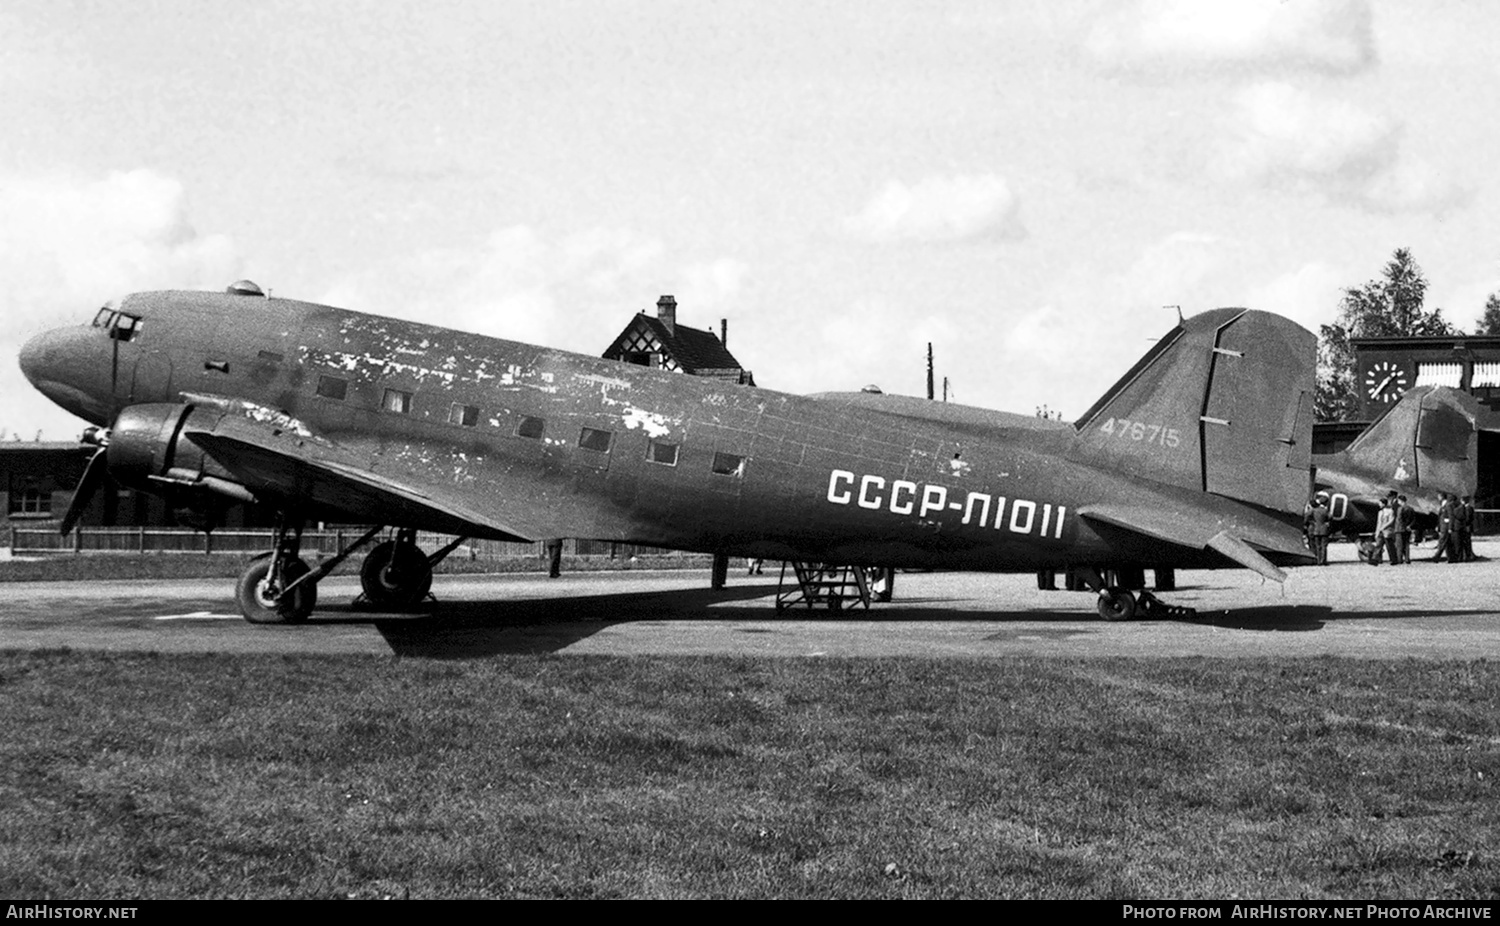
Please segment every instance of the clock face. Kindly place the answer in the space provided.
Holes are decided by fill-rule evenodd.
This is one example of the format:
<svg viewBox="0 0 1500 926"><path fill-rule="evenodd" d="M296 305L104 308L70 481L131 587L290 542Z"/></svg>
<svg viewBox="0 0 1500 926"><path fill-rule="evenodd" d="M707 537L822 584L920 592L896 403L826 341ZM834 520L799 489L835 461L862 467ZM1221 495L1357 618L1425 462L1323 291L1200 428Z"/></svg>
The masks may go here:
<svg viewBox="0 0 1500 926"><path fill-rule="evenodd" d="M1375 363L1367 373L1365 380L1367 395L1370 400L1388 403L1395 401L1407 387L1406 372L1395 363L1384 361Z"/></svg>

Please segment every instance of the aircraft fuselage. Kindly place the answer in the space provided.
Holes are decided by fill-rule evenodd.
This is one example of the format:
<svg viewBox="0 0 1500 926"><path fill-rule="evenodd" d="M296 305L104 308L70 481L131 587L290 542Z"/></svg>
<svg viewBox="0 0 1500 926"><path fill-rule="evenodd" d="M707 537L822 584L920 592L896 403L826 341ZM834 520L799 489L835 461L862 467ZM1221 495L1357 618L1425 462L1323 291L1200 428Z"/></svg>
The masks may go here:
<svg viewBox="0 0 1500 926"><path fill-rule="evenodd" d="M1111 471L1082 454L1073 428L1041 428L998 413L974 412L978 422L964 426L834 398L801 397L303 302L224 293L157 292L132 295L113 308L129 320L123 334L117 317L43 335L28 345L22 361L37 388L87 421L107 426L127 407L183 403L269 423L295 437L312 460L324 455L396 483L425 486L464 503L504 529L385 516L319 498L323 517L526 539L577 537L773 558L879 565L1027 571L1070 563L1231 565L1213 550L1194 550L1083 519L1077 513L1092 502L1124 500L1165 510L1184 504L1228 524L1257 520L1281 529L1297 517ZM269 480L248 490L270 500L280 490Z"/></svg>

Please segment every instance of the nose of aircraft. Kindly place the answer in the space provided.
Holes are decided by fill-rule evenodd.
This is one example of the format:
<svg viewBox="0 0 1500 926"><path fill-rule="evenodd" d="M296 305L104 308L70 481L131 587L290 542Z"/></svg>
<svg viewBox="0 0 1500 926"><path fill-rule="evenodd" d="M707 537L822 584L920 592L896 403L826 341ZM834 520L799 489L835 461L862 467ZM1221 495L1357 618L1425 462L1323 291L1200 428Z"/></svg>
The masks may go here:
<svg viewBox="0 0 1500 926"><path fill-rule="evenodd" d="M50 330L34 336L23 345L19 358L22 372L34 387L63 408L95 424L108 424L110 401L107 364L101 369L97 346L90 337L91 329L75 327Z"/></svg>
<svg viewBox="0 0 1500 926"><path fill-rule="evenodd" d="M42 388L41 384L47 377L47 371L53 364L61 339L59 330L50 330L32 337L22 347L19 358L20 366L24 375L35 387Z"/></svg>

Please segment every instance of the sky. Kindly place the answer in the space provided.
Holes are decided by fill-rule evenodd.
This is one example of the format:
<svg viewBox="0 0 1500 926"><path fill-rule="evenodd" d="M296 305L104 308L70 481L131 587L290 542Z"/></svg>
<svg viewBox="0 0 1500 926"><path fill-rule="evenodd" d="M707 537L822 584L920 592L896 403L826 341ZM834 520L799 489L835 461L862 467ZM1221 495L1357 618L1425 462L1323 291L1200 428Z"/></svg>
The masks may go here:
<svg viewBox="0 0 1500 926"><path fill-rule="evenodd" d="M679 323L716 330L728 319L728 347L763 387L796 393L860 389L924 395L927 343L955 402L1030 414L1041 405L1074 419L1184 314L1230 305L1276 311L1313 329L1336 318L1341 290L1376 278L1395 248L1409 247L1429 279L1428 304L1469 330L1500 283L1500 98L1493 49L1500 46L1500 11L1462 0L979 0L975 2L452 0L354 2L6 0L0 21L0 439L72 440L84 426L27 385L14 359L26 338L51 326L86 322L105 301L139 289L212 289L248 277L273 293L597 355L662 293L676 296Z"/></svg>

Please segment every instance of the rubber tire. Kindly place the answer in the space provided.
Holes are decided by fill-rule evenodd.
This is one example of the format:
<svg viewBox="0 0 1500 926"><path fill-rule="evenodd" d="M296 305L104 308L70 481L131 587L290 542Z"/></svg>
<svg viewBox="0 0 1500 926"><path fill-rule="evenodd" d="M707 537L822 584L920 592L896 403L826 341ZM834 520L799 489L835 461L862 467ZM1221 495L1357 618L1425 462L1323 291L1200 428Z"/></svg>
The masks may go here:
<svg viewBox="0 0 1500 926"><path fill-rule="evenodd" d="M268 601L260 594L270 572L272 554L267 553L256 557L241 575L236 585L236 598L244 618L252 624L287 624L304 622L316 606L317 594L317 583L304 584L293 591L292 595L275 602ZM286 565L284 580L290 583L311 571L307 564L299 558Z"/></svg>
<svg viewBox="0 0 1500 926"><path fill-rule="evenodd" d="M1137 603L1135 597L1128 590L1117 587L1111 587L1101 592L1097 604L1098 613L1106 621L1114 622L1131 620L1136 615Z"/></svg>
<svg viewBox="0 0 1500 926"><path fill-rule="evenodd" d="M361 584L365 596L372 604L390 606L410 606L422 601L431 589L432 572L426 556L415 545L386 541L373 548L363 561L360 571ZM383 574L394 558L395 571L403 580L392 585Z"/></svg>

